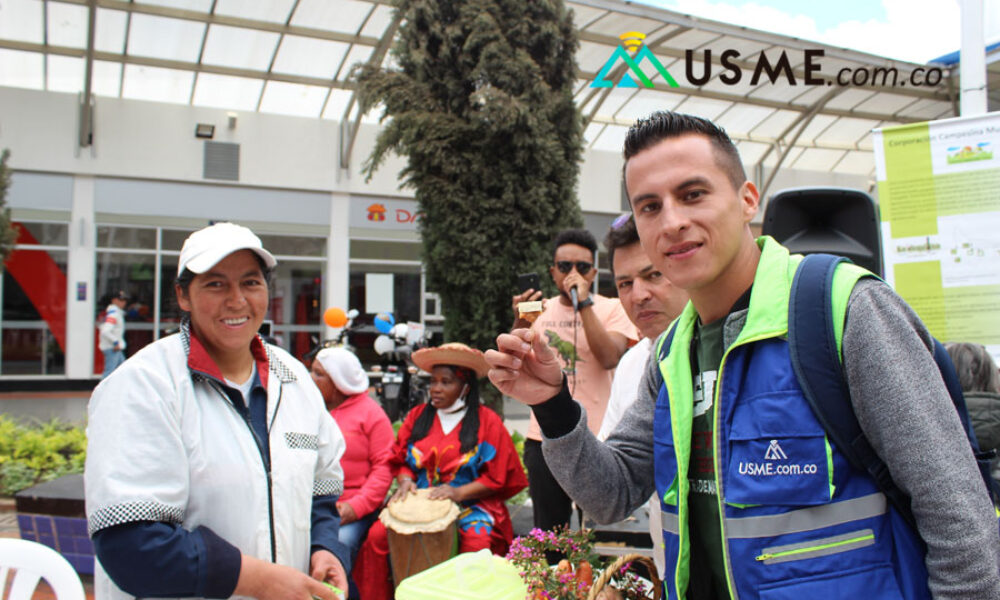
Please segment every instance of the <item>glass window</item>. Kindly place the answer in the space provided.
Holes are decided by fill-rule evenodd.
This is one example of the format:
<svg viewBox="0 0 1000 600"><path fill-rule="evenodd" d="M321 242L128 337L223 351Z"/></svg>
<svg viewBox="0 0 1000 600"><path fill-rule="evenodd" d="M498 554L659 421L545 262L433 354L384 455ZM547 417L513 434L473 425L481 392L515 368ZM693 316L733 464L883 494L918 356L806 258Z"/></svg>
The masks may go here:
<svg viewBox="0 0 1000 600"><path fill-rule="evenodd" d="M421 260L423 247L421 243L389 242L382 241L352 240L350 244L350 258L357 259L402 260Z"/></svg>
<svg viewBox="0 0 1000 600"><path fill-rule="evenodd" d="M160 285L160 328L159 337L163 337L177 332L182 313L176 300L176 295L174 283L177 276L178 255L161 254Z"/></svg>
<svg viewBox="0 0 1000 600"><path fill-rule="evenodd" d="M326 238L315 236L298 236L263 234L258 234L265 249L275 255L321 257L326 256ZM163 229L162 234L162 249L180 251L185 240L194 231Z"/></svg>
<svg viewBox="0 0 1000 600"><path fill-rule="evenodd" d="M16 222L13 224L22 230L18 240L18 244L22 244L60 246L66 246L68 243L68 226L63 223Z"/></svg>
<svg viewBox="0 0 1000 600"><path fill-rule="evenodd" d="M373 325L374 314L366 314L366 294L365 277L366 273L392 273L394 277L393 284L393 316L396 322L420 321L421 274L420 266L409 267L403 266L390 268L369 266L367 270L360 270L356 267L352 268L350 275L349 303L351 308L357 309L361 314L355 321L357 328L350 341L355 348L356 353L363 363L367 364L380 362L380 358L374 351L374 341L378 334Z"/></svg>
<svg viewBox="0 0 1000 600"><path fill-rule="evenodd" d="M97 230L97 247L104 248L147 249L152 250L156 248L156 230L152 228L145 228L103 225L98 225Z"/></svg>
<svg viewBox="0 0 1000 600"><path fill-rule="evenodd" d="M150 254L135 254L99 252L97 256L96 281L95 283L98 314L96 318L98 322L109 304L112 296L119 290L125 291L130 297L126 307L126 323L125 327L126 355L130 356L154 340L155 256ZM103 355L95 355L95 373L101 373L103 369Z"/></svg>
<svg viewBox="0 0 1000 600"><path fill-rule="evenodd" d="M322 304L322 274L326 263L315 261L301 261L285 260L279 262L272 276L270 291L270 304L267 318L273 321L272 336L277 344L300 358L316 344L322 334L321 318L325 308Z"/></svg>
<svg viewBox="0 0 1000 600"><path fill-rule="evenodd" d="M161 248L167 250L180 251L186 238L195 230L185 230L163 229L161 235Z"/></svg>
<svg viewBox="0 0 1000 600"><path fill-rule="evenodd" d="M293 236L258 234L265 249L275 255L305 256L312 257L324 257L326 253L326 237Z"/></svg>
<svg viewBox="0 0 1000 600"><path fill-rule="evenodd" d="M2 318L0 324L0 373L7 375L48 375L65 373L66 309L66 252L18 249L11 254L5 266L2 283Z"/></svg>

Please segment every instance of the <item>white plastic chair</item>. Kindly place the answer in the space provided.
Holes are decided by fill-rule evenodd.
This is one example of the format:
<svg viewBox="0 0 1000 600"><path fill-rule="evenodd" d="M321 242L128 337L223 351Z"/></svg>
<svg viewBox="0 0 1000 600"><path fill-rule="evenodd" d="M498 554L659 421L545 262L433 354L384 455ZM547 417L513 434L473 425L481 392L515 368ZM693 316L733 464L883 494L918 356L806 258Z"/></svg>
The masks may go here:
<svg viewBox="0 0 1000 600"><path fill-rule="evenodd" d="M56 551L40 543L14 538L0 538L0 596L6 587L8 576L14 570L12 585L6 600L30 600L40 579L44 578L52 589L57 600L85 600L85 592L79 577L70 563Z"/></svg>

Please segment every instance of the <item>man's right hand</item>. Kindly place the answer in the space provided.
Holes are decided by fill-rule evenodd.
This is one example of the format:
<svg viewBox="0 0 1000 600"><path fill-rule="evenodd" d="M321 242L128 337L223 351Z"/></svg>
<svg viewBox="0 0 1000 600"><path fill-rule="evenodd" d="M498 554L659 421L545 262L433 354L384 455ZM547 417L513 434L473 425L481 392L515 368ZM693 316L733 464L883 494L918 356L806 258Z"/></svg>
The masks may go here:
<svg viewBox="0 0 1000 600"><path fill-rule="evenodd" d="M529 405L539 404L557 395L561 390L563 378L562 368L555 356L542 337L529 329L516 329L508 334L501 334L497 339L497 350L488 350L485 354L485 359L490 366L489 379L501 392Z"/></svg>

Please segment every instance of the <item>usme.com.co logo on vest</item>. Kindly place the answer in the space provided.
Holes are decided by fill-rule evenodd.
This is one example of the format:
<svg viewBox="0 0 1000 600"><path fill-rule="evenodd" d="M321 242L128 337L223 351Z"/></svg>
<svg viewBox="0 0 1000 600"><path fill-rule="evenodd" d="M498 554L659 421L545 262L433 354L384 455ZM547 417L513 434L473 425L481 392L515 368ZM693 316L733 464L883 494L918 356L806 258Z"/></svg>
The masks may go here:
<svg viewBox="0 0 1000 600"><path fill-rule="evenodd" d="M776 58L763 52L741 59L739 50L727 49L717 54L717 61L722 70L717 79L725 85L735 85L743 79L745 70L751 71L749 83L756 86L764 78L773 85L784 79L789 85L827 86L935 87L943 80L943 70L939 67L918 67L907 73L902 73L895 67L868 66L844 67L829 76L823 76L821 60L826 52L822 49L801 49L801 60L794 61L801 65L798 73L793 69L788 50L782 50ZM669 87L681 87L677 81L644 42L646 35L640 32L632 31L619 35L623 43L616 47L591 84L591 88L620 88L656 87L651 78L658 73ZM684 79L692 86L702 86L712 80L714 66L712 49L696 52L688 48L684 54ZM623 63L626 69L617 83L608 78Z"/></svg>
<svg viewBox="0 0 1000 600"><path fill-rule="evenodd" d="M818 473L818 465L814 463L790 463L784 462L790 459L777 440L772 439L769 444L764 454L764 462L739 461L738 468L739 475L760 476L787 475L811 475Z"/></svg>

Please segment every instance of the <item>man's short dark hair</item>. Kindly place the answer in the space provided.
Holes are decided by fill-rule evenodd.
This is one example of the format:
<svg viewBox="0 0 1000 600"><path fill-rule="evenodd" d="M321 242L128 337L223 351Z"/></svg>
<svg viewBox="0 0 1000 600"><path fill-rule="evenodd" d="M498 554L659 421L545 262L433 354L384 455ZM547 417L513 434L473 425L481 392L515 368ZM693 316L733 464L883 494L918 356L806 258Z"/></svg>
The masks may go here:
<svg viewBox="0 0 1000 600"><path fill-rule="evenodd" d="M563 245L572 244L578 245L586 248L592 252L592 260L596 260L596 254L598 247L597 242L593 235L588 231L584 229L567 229L559 232L554 239L552 251L554 257L557 250Z"/></svg>
<svg viewBox="0 0 1000 600"><path fill-rule="evenodd" d="M616 249L640 243L640 239L638 235L633 216L629 214L624 223L623 223L616 228L613 224L604 239L604 245L608 253L609 262L614 276L614 257Z"/></svg>
<svg viewBox="0 0 1000 600"><path fill-rule="evenodd" d="M667 111L657 111L644 118L637 121L628 131L625 139L623 153L626 165L629 159L665 139L691 134L703 135L709 139L716 151L715 155L718 166L724 171L735 189L739 189L747 179L738 151L724 129L706 119L695 116Z"/></svg>

